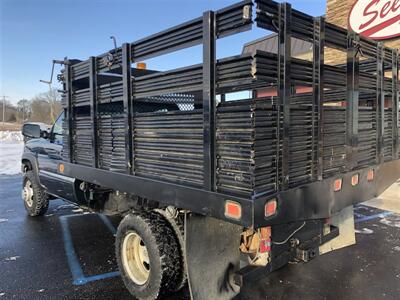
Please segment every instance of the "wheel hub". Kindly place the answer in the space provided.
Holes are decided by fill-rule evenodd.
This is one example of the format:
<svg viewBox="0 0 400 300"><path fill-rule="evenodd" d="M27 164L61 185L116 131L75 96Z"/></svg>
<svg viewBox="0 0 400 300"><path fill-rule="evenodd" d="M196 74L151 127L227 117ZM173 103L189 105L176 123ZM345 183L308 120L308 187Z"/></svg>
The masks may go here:
<svg viewBox="0 0 400 300"><path fill-rule="evenodd" d="M24 201L28 207L32 207L33 203L33 191L32 184L30 180L26 180L25 184L22 191L22 197Z"/></svg>
<svg viewBox="0 0 400 300"><path fill-rule="evenodd" d="M147 281L149 277L150 271L150 263L147 248L144 243L140 236L135 232L128 232L123 241L121 252L122 261L124 269L130 278L135 284L140 285L144 285Z"/></svg>

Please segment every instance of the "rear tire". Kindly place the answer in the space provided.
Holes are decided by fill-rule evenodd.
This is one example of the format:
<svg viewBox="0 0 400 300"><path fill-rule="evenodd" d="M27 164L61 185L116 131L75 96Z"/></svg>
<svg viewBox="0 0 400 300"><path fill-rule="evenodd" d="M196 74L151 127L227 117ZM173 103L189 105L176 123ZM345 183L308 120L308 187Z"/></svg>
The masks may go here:
<svg viewBox="0 0 400 300"><path fill-rule="evenodd" d="M126 287L132 295L139 299L159 299L173 293L176 289L182 275L184 268L180 255L179 242L171 226L167 220L159 214L155 212L136 212L128 215L122 220L118 228L116 238L116 255L120 273Z"/></svg>
<svg viewBox="0 0 400 300"><path fill-rule="evenodd" d="M49 204L49 199L48 195L44 189L40 185L33 171L27 171L24 176L23 181L22 198L24 202L25 207L29 215L33 217L43 215L47 212Z"/></svg>

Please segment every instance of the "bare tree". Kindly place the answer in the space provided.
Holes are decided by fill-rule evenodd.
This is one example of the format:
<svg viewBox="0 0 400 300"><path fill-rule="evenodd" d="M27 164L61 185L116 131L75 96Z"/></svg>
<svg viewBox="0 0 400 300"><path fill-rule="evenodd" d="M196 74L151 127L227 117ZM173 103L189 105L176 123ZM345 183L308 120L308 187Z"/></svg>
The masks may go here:
<svg viewBox="0 0 400 300"><path fill-rule="evenodd" d="M30 103L31 115L30 120L32 121L43 122L49 124L54 123L62 108L61 103L61 99L60 95L57 90L53 89L49 89L49 91L38 95L33 98Z"/></svg>
<svg viewBox="0 0 400 300"><path fill-rule="evenodd" d="M10 101L3 99L2 99L0 103L0 110L1 108L0 115L0 121L3 122L15 122L16 120L16 115L17 109ZM3 117L4 115L4 119L3 121Z"/></svg>
<svg viewBox="0 0 400 300"><path fill-rule="evenodd" d="M18 114L17 114L19 122L22 123L29 119L31 114L31 106L29 100L23 99L22 99L17 102L17 106Z"/></svg>

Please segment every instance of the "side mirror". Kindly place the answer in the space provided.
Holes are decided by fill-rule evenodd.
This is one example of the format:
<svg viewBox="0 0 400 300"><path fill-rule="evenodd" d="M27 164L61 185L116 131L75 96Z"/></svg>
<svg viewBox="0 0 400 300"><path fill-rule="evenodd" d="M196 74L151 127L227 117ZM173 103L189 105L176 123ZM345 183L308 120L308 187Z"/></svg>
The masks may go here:
<svg viewBox="0 0 400 300"><path fill-rule="evenodd" d="M41 136L41 130L40 125L36 124L24 124L22 128L22 135L29 138L40 138Z"/></svg>

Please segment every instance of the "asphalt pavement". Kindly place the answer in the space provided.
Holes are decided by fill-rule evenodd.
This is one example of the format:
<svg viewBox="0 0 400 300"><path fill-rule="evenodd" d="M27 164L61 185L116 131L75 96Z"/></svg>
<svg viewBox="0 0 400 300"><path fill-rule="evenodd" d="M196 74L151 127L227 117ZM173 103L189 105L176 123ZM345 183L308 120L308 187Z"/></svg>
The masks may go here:
<svg viewBox="0 0 400 300"><path fill-rule="evenodd" d="M49 210L44 217L31 218L26 215L20 195L21 183L21 176L0 176L0 300L7 299L133 299L124 287L118 273L114 252L114 233L120 218L107 218L98 214L87 213L60 200L51 201ZM386 299L399 299L400 291L400 215L392 212L361 205L355 209L357 235L357 244L319 257L306 264L292 264L256 282L246 282L239 299ZM189 292L185 290L169 299L188 299Z"/></svg>

